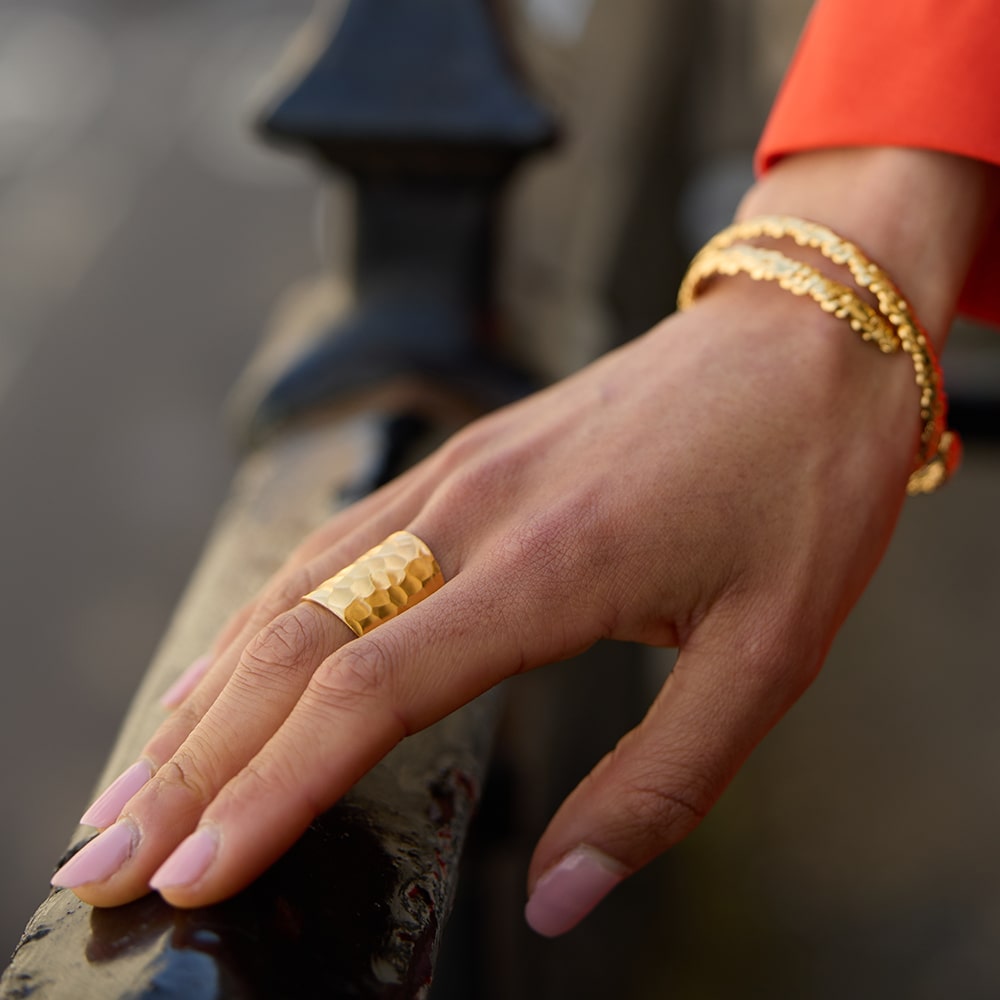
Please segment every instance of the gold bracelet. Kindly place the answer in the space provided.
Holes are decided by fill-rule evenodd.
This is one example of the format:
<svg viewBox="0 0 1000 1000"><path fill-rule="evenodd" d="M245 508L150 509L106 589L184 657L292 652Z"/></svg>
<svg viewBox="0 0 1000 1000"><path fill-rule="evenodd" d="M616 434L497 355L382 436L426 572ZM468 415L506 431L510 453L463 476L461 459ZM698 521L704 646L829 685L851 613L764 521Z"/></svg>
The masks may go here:
<svg viewBox="0 0 1000 1000"><path fill-rule="evenodd" d="M946 402L942 387L943 380L938 362L925 332L898 288L886 272L873 262L854 244L844 239L825 226L790 216L762 216L734 224L714 237L705 248L720 249L741 241L763 237L776 239L791 238L797 245L815 249L832 262L848 268L858 285L874 294L881 313L896 329L903 348L911 357L919 390L921 418L924 424L921 436L921 466L931 468L919 469L908 488L910 492L930 492L947 479L958 462L960 446L956 435L945 428Z"/></svg>
<svg viewBox="0 0 1000 1000"><path fill-rule="evenodd" d="M734 224L714 237L696 257L681 287L678 308L686 308L693 300L702 281L712 273L730 274L745 273L756 280L777 280L784 289L791 291L792 278L767 273L758 262L755 267L736 267L732 260L752 261L756 254L746 255L745 250L762 251L757 247L742 246L741 241L764 237L793 239L798 245L813 248L834 263L848 267L856 282L875 296L880 314L894 329L890 339L910 355L920 396L920 415L923 423L916 469L908 480L907 491L910 495L932 492L950 477L960 461L961 445L957 434L946 429L946 403L941 372L927 335L910 309L904 297L886 273L863 254L859 248L819 224L785 216L765 216ZM886 354L889 341L872 333L867 338L860 318L865 312L845 302L836 309L826 307L816 293L803 290L795 294L808 294L830 313L849 320L851 326L865 338L875 340ZM807 265L792 261L802 276L813 270ZM822 276L838 292L846 287ZM862 306L866 305L849 289L845 289ZM822 284L812 284L822 297Z"/></svg>
<svg viewBox="0 0 1000 1000"><path fill-rule="evenodd" d="M711 239L704 249L720 249L734 244L762 237L777 239L790 238L800 246L815 249L832 262L848 268L857 284L875 295L882 315L889 317L900 303L905 307L901 294L887 274L854 244L840 237L831 230L816 223L788 216L760 216L731 225Z"/></svg>
<svg viewBox="0 0 1000 1000"><path fill-rule="evenodd" d="M783 289L796 295L810 297L825 311L840 319L846 319L853 330L861 335L863 340L875 343L883 353L895 353L900 347L900 339L882 315L858 297L852 289L829 278L807 264L792 259L777 251L746 245L726 246L718 250L709 244L694 258L683 280L678 295L678 308L683 311L694 302L704 281L716 274L731 276L746 274L753 280L775 281Z"/></svg>

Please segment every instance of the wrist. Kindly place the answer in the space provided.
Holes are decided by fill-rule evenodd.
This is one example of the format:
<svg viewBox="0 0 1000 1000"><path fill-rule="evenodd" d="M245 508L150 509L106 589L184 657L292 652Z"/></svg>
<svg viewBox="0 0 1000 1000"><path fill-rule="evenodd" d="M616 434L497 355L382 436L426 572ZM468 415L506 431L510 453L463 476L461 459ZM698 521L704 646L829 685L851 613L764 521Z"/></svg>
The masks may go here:
<svg viewBox="0 0 1000 1000"><path fill-rule="evenodd" d="M996 168L973 160L932 151L891 148L837 149L801 154L782 161L751 188L737 212L737 220L768 214L794 215L822 223L854 243L889 272L909 300L938 351L943 346L962 286L979 242L996 213Z"/></svg>
<svg viewBox="0 0 1000 1000"><path fill-rule="evenodd" d="M685 338L685 349L702 352L691 365L695 371L721 364L738 368L754 383L765 411L773 405L786 416L774 422L835 450L849 442L851 457L844 460L854 467L891 475L901 486L913 469L920 429L917 413L918 396L911 364L897 355L884 355L874 343L865 343L848 325L806 298L792 295L773 282L755 282L744 275L713 282L682 317L694 327ZM663 334L675 339L672 324L666 324Z"/></svg>

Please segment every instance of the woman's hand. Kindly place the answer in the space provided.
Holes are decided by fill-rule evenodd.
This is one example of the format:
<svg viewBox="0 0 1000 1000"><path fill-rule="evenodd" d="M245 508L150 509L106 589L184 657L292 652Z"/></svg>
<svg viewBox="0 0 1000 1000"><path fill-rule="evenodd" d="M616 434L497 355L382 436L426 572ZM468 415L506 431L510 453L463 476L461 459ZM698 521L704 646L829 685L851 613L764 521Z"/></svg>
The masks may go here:
<svg viewBox="0 0 1000 1000"><path fill-rule="evenodd" d="M90 815L98 826L117 821L58 872L55 881L98 906L127 902L154 887L179 907L209 904L236 892L258 875L401 738L430 724L505 678L576 653L604 637L679 647L678 663L645 718L590 774L560 808L536 849L529 878L528 920L542 933L561 933L582 918L612 886L693 830L751 750L814 677L837 628L873 571L893 528L918 443L917 393L905 358L883 356L812 304L740 278L720 282L694 307L551 389L477 422L412 471L335 518L302 546L251 609L232 625L202 680L147 744L142 760ZM300 597L391 533L406 528L427 542L444 570L446 584L423 602L358 639L333 615ZM755 211L788 210L825 221L852 237L874 218L856 191L877 192L878 184L820 155L774 173L753 199ZM951 282L934 301L943 314L951 309L971 248L932 273ZM859 225L839 226L835 214L798 205L818 190L859 214ZM969 242L976 227L943 198L951 230ZM891 225L858 242L880 258L879 232L893 251ZM802 169L825 178L821 187L802 185ZM872 176L892 182L883 158ZM908 159L902 177L924 178ZM942 173L931 153L930 176Z"/></svg>
<svg viewBox="0 0 1000 1000"><path fill-rule="evenodd" d="M702 303L560 385L472 425L423 464L329 523L285 568L198 685L143 750L155 775L128 803L109 834L108 871L87 870L78 895L100 906L125 902L155 887L178 906L203 905L233 894L260 873L403 736L425 727L505 678L576 653L604 637L680 647L680 659L647 717L567 800L538 846L531 881L543 880L532 906L536 926L553 932L577 921L604 891L694 829L753 747L814 677L835 630L867 580L890 534L916 447L916 392L905 362L867 348L844 325L780 291L733 281L707 296ZM427 600L361 638L301 596L392 532L405 527L429 543L448 582Z"/></svg>

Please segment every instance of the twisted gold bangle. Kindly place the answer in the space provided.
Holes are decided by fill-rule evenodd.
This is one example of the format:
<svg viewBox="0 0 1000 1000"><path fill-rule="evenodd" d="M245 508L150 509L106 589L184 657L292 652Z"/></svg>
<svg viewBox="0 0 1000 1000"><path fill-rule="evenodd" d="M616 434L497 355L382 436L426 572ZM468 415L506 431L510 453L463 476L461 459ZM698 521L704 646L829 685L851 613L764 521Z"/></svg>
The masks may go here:
<svg viewBox="0 0 1000 1000"><path fill-rule="evenodd" d="M900 349L900 340L893 328L876 310L859 298L852 289L829 278L807 264L792 259L777 251L748 245L725 246L718 250L709 244L695 257L685 276L678 294L678 308L684 310L694 302L704 281L716 274L731 276L743 273L752 279L774 281L783 289L796 295L810 297L825 311L840 319L847 320L852 329L860 334L863 340L875 343L883 353L893 353Z"/></svg>
<svg viewBox="0 0 1000 1000"><path fill-rule="evenodd" d="M783 289L813 298L826 311L846 320L864 339L876 342L884 353L891 353L900 347L910 355L920 396L920 416L923 424L916 469L909 479L906 492L911 495L931 492L949 478L959 462L962 447L957 435L946 429L946 403L941 372L927 335L894 282L855 245L819 224L787 216L765 216L734 224L714 237L696 256L682 284L677 307L684 309L693 302L703 281L713 273L731 275L745 273L755 280L776 280ZM874 311L851 290L803 263L789 259L779 252L742 244L746 241L764 237L776 239L790 238L800 246L813 248L833 263L847 267L857 284L874 295L881 323L873 323L868 313Z"/></svg>
<svg viewBox="0 0 1000 1000"><path fill-rule="evenodd" d="M704 249L721 249L737 243L762 237L777 239L790 238L800 246L815 249L832 262L848 268L857 284L875 294L881 314L888 318L901 303L905 307L901 294L887 274L854 244L840 237L830 229L819 224L787 216L760 216L731 225L711 239Z"/></svg>

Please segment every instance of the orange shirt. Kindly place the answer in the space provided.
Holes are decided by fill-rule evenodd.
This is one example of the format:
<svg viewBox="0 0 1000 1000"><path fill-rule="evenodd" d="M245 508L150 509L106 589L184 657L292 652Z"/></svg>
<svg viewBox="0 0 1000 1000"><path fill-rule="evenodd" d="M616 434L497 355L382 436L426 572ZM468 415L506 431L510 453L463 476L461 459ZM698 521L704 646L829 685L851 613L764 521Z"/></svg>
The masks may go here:
<svg viewBox="0 0 1000 1000"><path fill-rule="evenodd" d="M849 146L886 145L934 149L1000 164L1000 2L996 0L817 0L756 152L758 169L763 170L784 155L805 150ZM988 235L971 270L959 304L963 312L1000 325L1000 225Z"/></svg>

